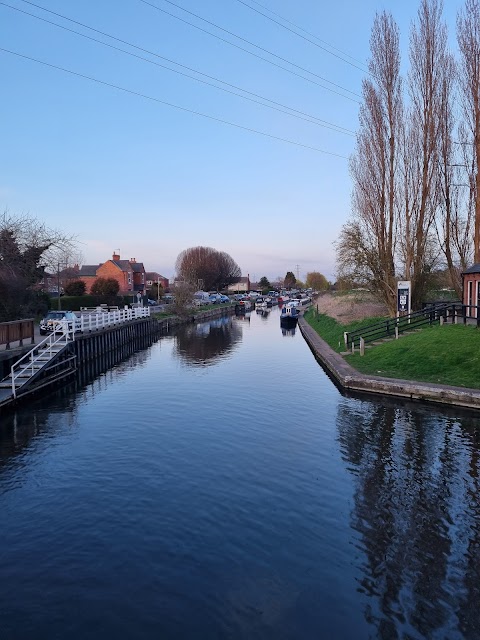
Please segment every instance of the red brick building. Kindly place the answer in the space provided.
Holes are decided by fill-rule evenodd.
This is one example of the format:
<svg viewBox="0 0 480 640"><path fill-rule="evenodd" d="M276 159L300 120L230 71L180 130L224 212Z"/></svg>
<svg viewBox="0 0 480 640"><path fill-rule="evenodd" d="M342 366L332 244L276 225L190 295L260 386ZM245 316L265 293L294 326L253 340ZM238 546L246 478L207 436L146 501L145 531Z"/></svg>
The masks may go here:
<svg viewBox="0 0 480 640"><path fill-rule="evenodd" d="M86 293L90 293L91 287L97 278L114 278L119 284L119 293L124 295L131 293L140 293L144 295L146 291L146 275L143 263L137 262L135 258L130 258L130 260L121 260L119 253L113 253L112 259L98 265L82 265L78 273L78 279L84 281L86 286Z"/></svg>
<svg viewBox="0 0 480 640"><path fill-rule="evenodd" d="M149 289L153 285L159 283L162 288L166 291L169 287L169 280L160 274L156 272L146 272L146 285Z"/></svg>
<svg viewBox="0 0 480 640"><path fill-rule="evenodd" d="M473 308L474 307L480 306L480 262L470 267L462 274L463 282L463 304L472 308L467 310L467 316L477 317L476 309Z"/></svg>

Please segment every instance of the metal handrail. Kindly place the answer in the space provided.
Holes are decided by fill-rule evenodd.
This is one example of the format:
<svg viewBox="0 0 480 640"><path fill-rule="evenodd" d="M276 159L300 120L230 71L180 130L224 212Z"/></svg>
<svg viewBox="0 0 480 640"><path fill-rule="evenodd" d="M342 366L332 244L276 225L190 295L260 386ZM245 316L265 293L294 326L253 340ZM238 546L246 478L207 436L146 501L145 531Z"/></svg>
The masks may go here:
<svg viewBox="0 0 480 640"><path fill-rule="evenodd" d="M34 365L46 354L53 355L52 348L64 341L67 343L75 340L75 334L81 331L91 331L95 329L99 329L136 319L150 317L150 310L147 306L137 308L91 314L83 314L76 320L60 320L56 321L54 331L36 345L22 357L12 365L11 370L12 394L15 399L17 391L15 382L21 373L30 368L32 376L34 372ZM27 360L29 365L20 371L16 372Z"/></svg>
<svg viewBox="0 0 480 640"><path fill-rule="evenodd" d="M346 348L349 348L358 338L362 338L366 342L370 342L413 329L426 324L430 324L440 319L440 316L446 317L450 309L456 317L456 312L459 305L455 303L447 303L439 305L432 305L414 313L396 318L389 318L383 321L349 332L344 332L344 340Z"/></svg>
<svg viewBox="0 0 480 640"><path fill-rule="evenodd" d="M54 331L44 339L36 345L28 352L11 366L12 395L16 399L16 388L15 381L21 373L30 367L32 376L34 372L34 365L39 361L41 357L47 354L51 357L53 356L52 348L63 341L65 341L65 346L70 340L74 340L74 331L70 330L68 321L58 321L60 331ZM21 363L28 360L29 358L29 363L28 367L22 369L15 374L15 370L19 368ZM34 353L38 351L36 355Z"/></svg>

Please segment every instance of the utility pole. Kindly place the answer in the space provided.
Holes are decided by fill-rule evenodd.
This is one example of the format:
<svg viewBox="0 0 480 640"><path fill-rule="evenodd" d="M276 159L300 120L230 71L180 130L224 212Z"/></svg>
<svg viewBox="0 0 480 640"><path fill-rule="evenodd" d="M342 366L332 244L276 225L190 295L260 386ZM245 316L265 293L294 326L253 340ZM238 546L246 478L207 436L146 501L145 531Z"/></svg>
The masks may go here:
<svg viewBox="0 0 480 640"><path fill-rule="evenodd" d="M61 307L62 309L62 304L60 300L60 262L57 262L57 284L58 304L58 310L60 311Z"/></svg>

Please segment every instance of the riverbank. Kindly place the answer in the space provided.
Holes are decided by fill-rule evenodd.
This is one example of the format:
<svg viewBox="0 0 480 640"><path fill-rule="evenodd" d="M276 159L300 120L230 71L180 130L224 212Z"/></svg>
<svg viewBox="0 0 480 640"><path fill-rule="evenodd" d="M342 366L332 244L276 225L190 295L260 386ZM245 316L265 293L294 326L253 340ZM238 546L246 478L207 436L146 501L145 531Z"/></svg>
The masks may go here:
<svg viewBox="0 0 480 640"><path fill-rule="evenodd" d="M302 317L299 321L299 327L307 343L319 362L341 388L353 391L379 394L386 396L394 396L446 405L480 409L480 390L474 389L468 389L446 385L383 377L360 373L348 364L341 355L333 350Z"/></svg>

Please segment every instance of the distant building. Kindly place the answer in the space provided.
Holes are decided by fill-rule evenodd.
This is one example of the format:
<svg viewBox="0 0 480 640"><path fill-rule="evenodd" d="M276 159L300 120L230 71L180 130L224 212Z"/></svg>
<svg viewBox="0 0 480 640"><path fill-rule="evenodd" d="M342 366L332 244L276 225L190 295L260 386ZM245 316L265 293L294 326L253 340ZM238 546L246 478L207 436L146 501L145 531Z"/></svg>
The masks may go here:
<svg viewBox="0 0 480 640"><path fill-rule="evenodd" d="M233 293L242 293L250 291L250 287L251 285L249 275L245 277L241 277L238 282L235 283L228 286L228 292Z"/></svg>
<svg viewBox="0 0 480 640"><path fill-rule="evenodd" d="M156 272L146 272L146 282L147 288L149 288L156 284L160 283L165 292L169 287L169 280L160 274Z"/></svg>

